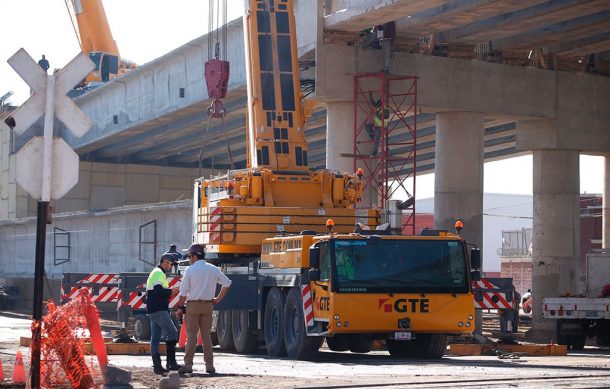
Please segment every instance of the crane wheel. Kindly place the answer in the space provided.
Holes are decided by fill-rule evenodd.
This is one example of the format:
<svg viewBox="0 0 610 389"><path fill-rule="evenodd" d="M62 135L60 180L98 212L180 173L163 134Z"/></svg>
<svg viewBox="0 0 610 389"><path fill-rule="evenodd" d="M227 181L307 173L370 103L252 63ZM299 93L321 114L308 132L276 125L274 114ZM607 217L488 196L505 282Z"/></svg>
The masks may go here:
<svg viewBox="0 0 610 389"><path fill-rule="evenodd" d="M151 331L150 322L149 318L145 315L136 315L134 318L133 328L134 330L134 337L139 340L149 340L151 335Z"/></svg>
<svg viewBox="0 0 610 389"><path fill-rule="evenodd" d="M216 328L216 332L218 339L218 343L223 351L231 351L235 349L232 333L231 324L231 315L232 317L231 311L220 311L218 315L218 319Z"/></svg>
<svg viewBox="0 0 610 389"><path fill-rule="evenodd" d="M251 327L249 317L250 313L246 310L236 310L232 312L232 321L231 325L233 338L236 351L240 353L249 354L258 348L258 339L256 329Z"/></svg>
<svg viewBox="0 0 610 389"><path fill-rule="evenodd" d="M347 339L346 335L340 334L339 334L332 337L327 337L326 340L328 347L331 351L339 352L348 351L349 349L348 339Z"/></svg>
<svg viewBox="0 0 610 389"><path fill-rule="evenodd" d="M357 353L367 353L371 351L373 346L373 339L365 337L365 336L353 334L348 339L348 347L350 352Z"/></svg>
<svg viewBox="0 0 610 389"><path fill-rule="evenodd" d="M285 298L282 292L277 288L272 288L269 292L266 299L264 315L264 336L267 353L271 356L282 356L286 355L286 350L284 342L284 312Z"/></svg>
<svg viewBox="0 0 610 389"><path fill-rule="evenodd" d="M323 337L313 337L307 336L304 321L302 297L299 288L291 288L286 298L284 314L284 339L287 353L290 358L306 360L312 359L318 351L324 339Z"/></svg>

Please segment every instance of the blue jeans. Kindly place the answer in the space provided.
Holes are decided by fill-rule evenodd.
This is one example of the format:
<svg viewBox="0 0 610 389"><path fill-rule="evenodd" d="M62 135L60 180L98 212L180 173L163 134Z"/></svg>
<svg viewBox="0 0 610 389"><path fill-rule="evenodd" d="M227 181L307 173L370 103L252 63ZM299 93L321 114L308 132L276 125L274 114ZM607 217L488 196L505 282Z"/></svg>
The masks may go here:
<svg viewBox="0 0 610 389"><path fill-rule="evenodd" d="M164 330L166 334L166 342L177 340L178 333L168 311L158 311L147 315L149 316L151 328L151 354L154 355L159 353L158 346L160 342L162 331Z"/></svg>

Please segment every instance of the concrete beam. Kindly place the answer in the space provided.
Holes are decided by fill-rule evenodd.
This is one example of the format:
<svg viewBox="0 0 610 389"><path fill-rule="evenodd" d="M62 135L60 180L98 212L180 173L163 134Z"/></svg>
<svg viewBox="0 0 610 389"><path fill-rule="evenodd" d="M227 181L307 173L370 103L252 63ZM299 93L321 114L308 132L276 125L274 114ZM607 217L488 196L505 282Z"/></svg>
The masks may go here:
<svg viewBox="0 0 610 389"><path fill-rule="evenodd" d="M604 11L592 15L588 15L578 18L572 19L534 30L527 31L522 33L505 38L492 41L491 47L498 50L513 49L529 49L541 47L545 47L545 53L552 53L558 51L546 47L550 45L565 44L568 42L600 34L608 31L610 20L610 11Z"/></svg>
<svg viewBox="0 0 610 389"><path fill-rule="evenodd" d="M546 54L553 53L559 55L585 55L610 49L610 46L604 50L599 50L591 51L585 47L610 41L610 32L603 32L603 33L592 35L585 37L579 37L575 39L570 39L566 41L555 43L547 46L542 50ZM587 54L576 54L583 51Z"/></svg>
<svg viewBox="0 0 610 389"><path fill-rule="evenodd" d="M494 17L509 12L539 4L548 0L455 0L432 9L400 19L396 23L396 29L398 33L405 34L418 37L453 29L474 23L478 20Z"/></svg>
<svg viewBox="0 0 610 389"><path fill-rule="evenodd" d="M324 28L327 30L336 30L356 32L381 24L392 21L434 8L449 2L449 0L330 0L324 22Z"/></svg>
<svg viewBox="0 0 610 389"><path fill-rule="evenodd" d="M418 104L422 110L484 112L489 116L511 117L515 120L540 118L555 120L556 137L529 136L523 131L518 131L517 146L522 151L543 148L566 148L591 152L604 152L610 149L610 78L585 74L567 73L481 62L439 57L395 53L391 69L393 74L418 76ZM374 50L359 50L353 47L327 44L319 44L318 51L316 95L322 100L331 101L353 99L353 77L355 73L378 72L381 66L381 52Z"/></svg>
<svg viewBox="0 0 610 389"><path fill-rule="evenodd" d="M511 12L442 33L438 38L438 42L454 42L473 43L486 42L490 40L497 39L519 34L525 31L541 28L548 25L596 13L610 8L610 3L606 0L558 0L537 5L524 9Z"/></svg>

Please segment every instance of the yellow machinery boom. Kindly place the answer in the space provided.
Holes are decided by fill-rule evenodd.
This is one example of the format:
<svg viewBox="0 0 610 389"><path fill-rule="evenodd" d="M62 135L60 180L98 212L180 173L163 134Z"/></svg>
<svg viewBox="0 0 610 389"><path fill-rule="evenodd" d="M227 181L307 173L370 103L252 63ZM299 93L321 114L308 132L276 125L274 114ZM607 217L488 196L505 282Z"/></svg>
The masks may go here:
<svg viewBox="0 0 610 389"><path fill-rule="evenodd" d="M248 254L259 255L262 239L284 232L295 233L304 230L325 231L324 222L329 216L338 220L337 231L349 232L358 221L373 225L379 222L379 211L356 210L362 191L362 181L354 174L328 170L310 171L307 158L307 145L304 135L306 113L311 112L311 103L304 102L301 92L293 1L248 0L244 22L246 57L248 105L247 142L247 168L209 179L201 178L195 182L194 221L193 241L206 244L210 255L215 255L220 259L234 259Z"/></svg>
<svg viewBox="0 0 610 389"><path fill-rule="evenodd" d="M193 242L206 244L206 259L218 264L233 281L230 292L217 308L218 320L216 334L221 347L247 353L257 350L262 337L271 356L287 355L292 358L312 358L325 340L333 351L370 352L374 340L384 341L391 355L401 357L440 358L445 352L448 334L470 333L474 330L474 306L470 283L470 266L464 240L443 232L411 237L389 235L390 229L367 231L368 227L381 225L381 211L355 208L362 196L362 175L329 170L312 171L308 168L307 145L304 137L305 119L311 107L304 103L300 90L293 0L248 0L244 22L248 97L247 168L211 178L195 180L193 210Z"/></svg>
<svg viewBox="0 0 610 389"><path fill-rule="evenodd" d="M76 19L78 27L78 36L82 51L90 57L97 66L86 78L86 82L107 81L123 74L136 67L136 65L130 61L122 60L116 43L113 38L103 6L102 0L66 0L66 5L71 5L72 11Z"/></svg>

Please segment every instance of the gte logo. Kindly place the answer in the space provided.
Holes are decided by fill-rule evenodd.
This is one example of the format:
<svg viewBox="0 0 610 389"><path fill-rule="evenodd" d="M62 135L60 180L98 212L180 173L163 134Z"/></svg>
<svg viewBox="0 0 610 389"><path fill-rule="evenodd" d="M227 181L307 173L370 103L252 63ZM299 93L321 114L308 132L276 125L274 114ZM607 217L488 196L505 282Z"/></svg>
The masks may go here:
<svg viewBox="0 0 610 389"><path fill-rule="evenodd" d="M393 312L406 313L404 312L418 313L429 313L429 299L425 298L417 299L419 298L412 298L408 299L403 298L393 301L390 299L378 299L378 309L382 310L387 313Z"/></svg>

